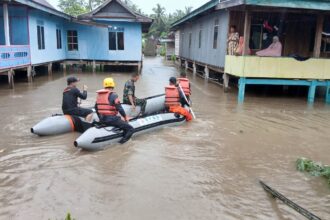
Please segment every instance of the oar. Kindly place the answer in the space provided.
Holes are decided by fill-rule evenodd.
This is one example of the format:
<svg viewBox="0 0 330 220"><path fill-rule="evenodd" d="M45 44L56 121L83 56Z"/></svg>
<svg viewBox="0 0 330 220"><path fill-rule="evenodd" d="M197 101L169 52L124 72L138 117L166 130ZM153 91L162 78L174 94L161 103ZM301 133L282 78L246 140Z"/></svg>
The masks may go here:
<svg viewBox="0 0 330 220"><path fill-rule="evenodd" d="M189 102L180 84L178 84L180 90L183 95L184 98L187 103L189 104ZM191 107L188 107L190 112L191 112L192 115L195 120L196 118L196 117Z"/></svg>

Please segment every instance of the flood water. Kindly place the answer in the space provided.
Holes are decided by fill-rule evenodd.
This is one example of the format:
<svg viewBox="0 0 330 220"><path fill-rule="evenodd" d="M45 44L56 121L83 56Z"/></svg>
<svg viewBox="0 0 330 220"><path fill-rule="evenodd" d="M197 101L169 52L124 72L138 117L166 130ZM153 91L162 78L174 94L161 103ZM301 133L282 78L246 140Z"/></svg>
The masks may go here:
<svg viewBox="0 0 330 220"><path fill-rule="evenodd" d="M50 76L38 76L32 84L24 83L16 83L15 90L8 90L5 84L0 86L0 121L2 126L0 132L0 219L63 219L68 211L76 220L87 219L239 219L304 219L300 214L268 196L258 183L259 178L289 198L323 219L330 219L330 189L323 178L310 176L295 170L295 160L302 156L330 165L330 109L320 101L313 106L308 106L305 97L257 97L247 94L246 101L243 105L237 105L236 89L224 95L220 86L206 82L200 77L189 75L192 83L194 110L198 119L179 127L172 127L135 137L125 145L115 145L100 152L85 152L74 148L73 142L80 134L74 133L51 137L38 137L30 133L30 128L40 120L55 113L61 113L62 91L66 84L66 77L61 72ZM137 97L144 97L162 93L169 77L179 75L179 70L169 64L165 66L160 58L145 58L142 78L137 84ZM121 98L124 82L129 78L129 74L92 73L75 73L81 80L81 84L87 84L89 88L89 99L83 102L82 106L93 106L96 96L95 91L101 88L103 78L111 76L116 80L118 92Z"/></svg>

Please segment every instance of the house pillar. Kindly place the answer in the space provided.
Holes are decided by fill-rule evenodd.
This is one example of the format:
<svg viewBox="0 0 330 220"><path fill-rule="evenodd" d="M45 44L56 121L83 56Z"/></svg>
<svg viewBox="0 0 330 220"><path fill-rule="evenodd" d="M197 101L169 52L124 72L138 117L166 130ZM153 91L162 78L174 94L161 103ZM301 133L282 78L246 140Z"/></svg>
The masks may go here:
<svg viewBox="0 0 330 220"><path fill-rule="evenodd" d="M243 55L248 55L249 47L250 38L251 24L251 12L248 10L246 10L245 13L244 30L244 42Z"/></svg>
<svg viewBox="0 0 330 220"><path fill-rule="evenodd" d="M92 62L92 71L95 72L96 70L96 63L94 59Z"/></svg>
<svg viewBox="0 0 330 220"><path fill-rule="evenodd" d="M141 74L142 68L142 62L138 62L138 73Z"/></svg>
<svg viewBox="0 0 330 220"><path fill-rule="evenodd" d="M185 60L185 70L188 70L188 62L189 61Z"/></svg>
<svg viewBox="0 0 330 220"><path fill-rule="evenodd" d="M197 72L196 62L193 62L193 74L195 75Z"/></svg>
<svg viewBox="0 0 330 220"><path fill-rule="evenodd" d="M226 73L224 73L223 76L223 86L225 94L227 91L228 93L229 83L229 75Z"/></svg>
<svg viewBox="0 0 330 220"><path fill-rule="evenodd" d="M27 67L27 77L29 82L32 82L32 66L31 65Z"/></svg>
<svg viewBox="0 0 330 220"><path fill-rule="evenodd" d="M12 88L10 89L14 88L14 69L13 71L12 69L8 71L8 80L9 88Z"/></svg>
<svg viewBox="0 0 330 220"><path fill-rule="evenodd" d="M5 40L5 44L6 46L10 46L10 36L9 23L9 19L8 4L6 3L3 4L3 8L4 24Z"/></svg>
<svg viewBox="0 0 330 220"><path fill-rule="evenodd" d="M324 22L324 16L323 14L319 14L317 19L315 39L313 55L315 58L319 58L320 56L321 48L322 38L322 34Z"/></svg>
<svg viewBox="0 0 330 220"><path fill-rule="evenodd" d="M48 74L51 75L52 73L52 63L48 63Z"/></svg>
<svg viewBox="0 0 330 220"><path fill-rule="evenodd" d="M209 69L207 65L206 65L204 69L205 75L204 75L206 80L209 79Z"/></svg>

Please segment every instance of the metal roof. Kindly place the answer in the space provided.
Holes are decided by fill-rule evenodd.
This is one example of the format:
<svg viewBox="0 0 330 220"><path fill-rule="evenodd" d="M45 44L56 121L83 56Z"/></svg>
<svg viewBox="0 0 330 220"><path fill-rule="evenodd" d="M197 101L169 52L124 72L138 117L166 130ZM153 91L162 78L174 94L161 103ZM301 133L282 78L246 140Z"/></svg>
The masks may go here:
<svg viewBox="0 0 330 220"><path fill-rule="evenodd" d="M175 22L171 25L171 28L174 28L179 25L197 16L202 14L207 11L215 7L219 2L219 0L210 0L210 1L198 8L193 11L182 18Z"/></svg>
<svg viewBox="0 0 330 220"><path fill-rule="evenodd" d="M330 11L330 0L220 0L220 2L216 8L219 9L223 9L236 6L244 5L261 6L268 7L287 8L300 9L319 10L326 11Z"/></svg>

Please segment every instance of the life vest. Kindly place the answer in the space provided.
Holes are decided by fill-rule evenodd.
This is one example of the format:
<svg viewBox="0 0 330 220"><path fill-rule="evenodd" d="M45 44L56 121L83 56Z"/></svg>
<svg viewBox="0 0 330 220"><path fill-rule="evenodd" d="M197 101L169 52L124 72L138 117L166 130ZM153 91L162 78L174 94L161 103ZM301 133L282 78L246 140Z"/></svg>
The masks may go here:
<svg viewBox="0 0 330 220"><path fill-rule="evenodd" d="M178 88L175 86L166 86L165 89L165 105L166 107L177 106L181 106L180 100L180 96Z"/></svg>
<svg viewBox="0 0 330 220"><path fill-rule="evenodd" d="M116 116L118 113L116 107L109 102L109 97L113 92L110 91L106 89L102 89L102 90L97 91L97 98L96 102L97 110L100 115L109 115Z"/></svg>
<svg viewBox="0 0 330 220"><path fill-rule="evenodd" d="M181 86L185 95L189 97L191 94L190 84L189 79L185 78L178 78L178 80L177 78L178 82Z"/></svg>

